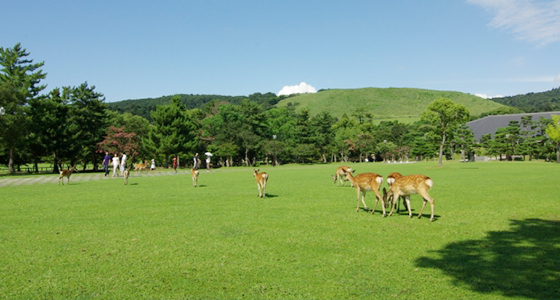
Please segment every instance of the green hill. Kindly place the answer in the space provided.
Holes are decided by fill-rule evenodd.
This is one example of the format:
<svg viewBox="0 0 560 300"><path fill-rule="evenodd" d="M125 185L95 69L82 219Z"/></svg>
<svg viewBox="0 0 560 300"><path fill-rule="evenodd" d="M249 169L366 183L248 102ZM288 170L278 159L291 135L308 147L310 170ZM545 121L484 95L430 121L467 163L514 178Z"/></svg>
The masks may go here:
<svg viewBox="0 0 560 300"><path fill-rule="evenodd" d="M363 88L361 89L343 89L323 90L313 94L301 94L281 100L276 106L282 107L295 105L296 110L308 108L312 116L326 110L336 117L340 117L345 113L349 116L359 109L370 113L378 120L398 120L402 122L412 122L420 119L422 113L430 103L441 97L448 98L457 103L462 104L469 109L471 115L478 115L502 107L504 105L469 94L459 92L430 90L409 88Z"/></svg>
<svg viewBox="0 0 560 300"><path fill-rule="evenodd" d="M530 93L523 95L519 95L500 98L493 98L492 101L518 108L526 112L539 112L556 111L560 110L560 87L544 92L534 93Z"/></svg>

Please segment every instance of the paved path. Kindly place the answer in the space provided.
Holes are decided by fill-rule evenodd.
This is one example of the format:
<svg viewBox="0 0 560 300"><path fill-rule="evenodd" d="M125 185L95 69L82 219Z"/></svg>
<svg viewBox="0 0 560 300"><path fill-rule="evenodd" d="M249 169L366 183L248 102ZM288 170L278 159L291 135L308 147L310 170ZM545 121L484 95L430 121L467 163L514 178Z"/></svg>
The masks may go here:
<svg viewBox="0 0 560 300"><path fill-rule="evenodd" d="M7 186L32 185L37 184L58 184L59 175L53 174L52 175L48 175L10 176L0 177L0 187ZM106 178L103 172L89 173L78 173L80 172L71 174L71 182L101 180L114 180L118 179L122 180L123 178L111 177L111 173ZM176 175L171 171L164 170L166 171L158 171L151 173L149 171L135 172L131 172L130 177L128 178L143 177L150 177ZM184 175L190 174L190 169L188 170L178 170L177 174ZM64 180L66 183L66 178Z"/></svg>

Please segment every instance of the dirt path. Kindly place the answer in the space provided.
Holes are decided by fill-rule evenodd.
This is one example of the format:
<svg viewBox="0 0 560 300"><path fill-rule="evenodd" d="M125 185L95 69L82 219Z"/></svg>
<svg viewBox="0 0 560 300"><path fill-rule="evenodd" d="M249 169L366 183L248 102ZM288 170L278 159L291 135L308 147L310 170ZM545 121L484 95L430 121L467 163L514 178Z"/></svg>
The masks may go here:
<svg viewBox="0 0 560 300"><path fill-rule="evenodd" d="M58 184L59 175L53 174L51 175L23 176L18 176L12 177L8 176L0 178L0 187L7 186L32 185L37 184ZM111 177L111 173L106 178L102 172L96 173L73 173L71 176L71 182L82 181L105 180L122 180L122 177ZM171 171L164 170L166 171L158 171L151 173L149 171L137 172L131 172L130 178L141 177L146 177L167 176L181 174L190 174L190 170L178 170L177 174L175 174Z"/></svg>

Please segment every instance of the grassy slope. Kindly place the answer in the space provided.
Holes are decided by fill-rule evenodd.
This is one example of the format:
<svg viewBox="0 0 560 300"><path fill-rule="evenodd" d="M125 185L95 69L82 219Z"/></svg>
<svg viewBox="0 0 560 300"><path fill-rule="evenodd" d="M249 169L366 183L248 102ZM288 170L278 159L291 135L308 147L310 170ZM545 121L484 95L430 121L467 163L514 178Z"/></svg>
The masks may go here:
<svg viewBox="0 0 560 300"><path fill-rule="evenodd" d="M129 186L124 186L121 179L73 182L69 185L43 184L32 186L4 186L0 191L0 298L15 299L43 298L56 299L82 298L121 299L350 299L509 299L517 297L541 299L560 298L559 275L560 214L557 208L559 188L556 177L547 175L558 173L559 165L540 163L470 163L446 162L442 169L434 162L411 164L351 164L360 173L370 171L386 176L389 172L398 171L404 174L423 173L433 178L435 185L430 193L436 201L436 222L429 222L429 217L409 219L404 213L382 219L380 213L355 212L356 192L350 187L336 187L329 176L338 165L260 167L270 175L266 199L258 199L256 185L249 168L221 169L211 173L201 172L198 188L193 188L187 175L131 178ZM413 214L418 214L422 200L412 195ZM369 192L365 202L373 208L373 196Z"/></svg>
<svg viewBox="0 0 560 300"><path fill-rule="evenodd" d="M476 115L502 106L504 105L498 103L465 93L448 91L441 91L407 88L364 88L360 89L328 90L313 94L303 94L283 100L277 104L280 107L286 106L289 102L298 103L297 109L308 108L312 116L324 110L329 111L333 116L340 117L344 113L350 115L355 112L357 108L364 108L369 112L373 114L375 119L392 119L397 118L399 121L409 119L413 121L419 119L421 114L431 102L441 97L448 98L467 107L472 115Z"/></svg>

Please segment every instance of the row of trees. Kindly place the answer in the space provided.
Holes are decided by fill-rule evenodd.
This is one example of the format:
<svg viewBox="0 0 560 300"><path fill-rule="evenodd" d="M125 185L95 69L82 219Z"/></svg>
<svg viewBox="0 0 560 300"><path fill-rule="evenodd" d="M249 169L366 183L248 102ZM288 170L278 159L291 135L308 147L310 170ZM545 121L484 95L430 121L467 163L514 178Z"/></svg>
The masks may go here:
<svg viewBox="0 0 560 300"><path fill-rule="evenodd" d="M264 162L273 164L293 162L306 163L323 161L406 160L438 157L441 166L443 156L451 156L455 151L466 155L475 151L481 152L481 145L491 154L512 154L526 153L532 157L549 155L555 151L549 139L555 137L545 129L552 124L529 122L522 128L535 128L534 132L515 131L514 124L505 129L506 139L500 130L494 139L486 137L481 144L476 143L472 132L465 125L470 115L466 108L447 99L438 99L428 106L422 116L422 121L412 124L393 122L373 123L373 116L358 110L350 116L344 114L339 120L326 111L312 117L307 110L295 111L293 107L277 108L245 99L238 104L216 101L211 101L202 108L187 109L179 97L173 97L168 105L159 105L150 113L151 121L144 117L109 110L102 94L95 91L95 87L84 83L79 86L56 88L46 94L40 94L46 87L39 82L47 75L40 70L44 63L35 63L25 58L29 55L18 43L13 49L0 48L0 105L4 113L0 116L0 158L13 174L20 164L33 163L37 171L39 162L51 162L56 173L64 165L93 165L94 171L98 168L104 151L127 153L131 162L155 159L159 165L167 165L175 155L187 163L194 154L208 151L214 154L213 163L221 166L248 165Z"/></svg>

